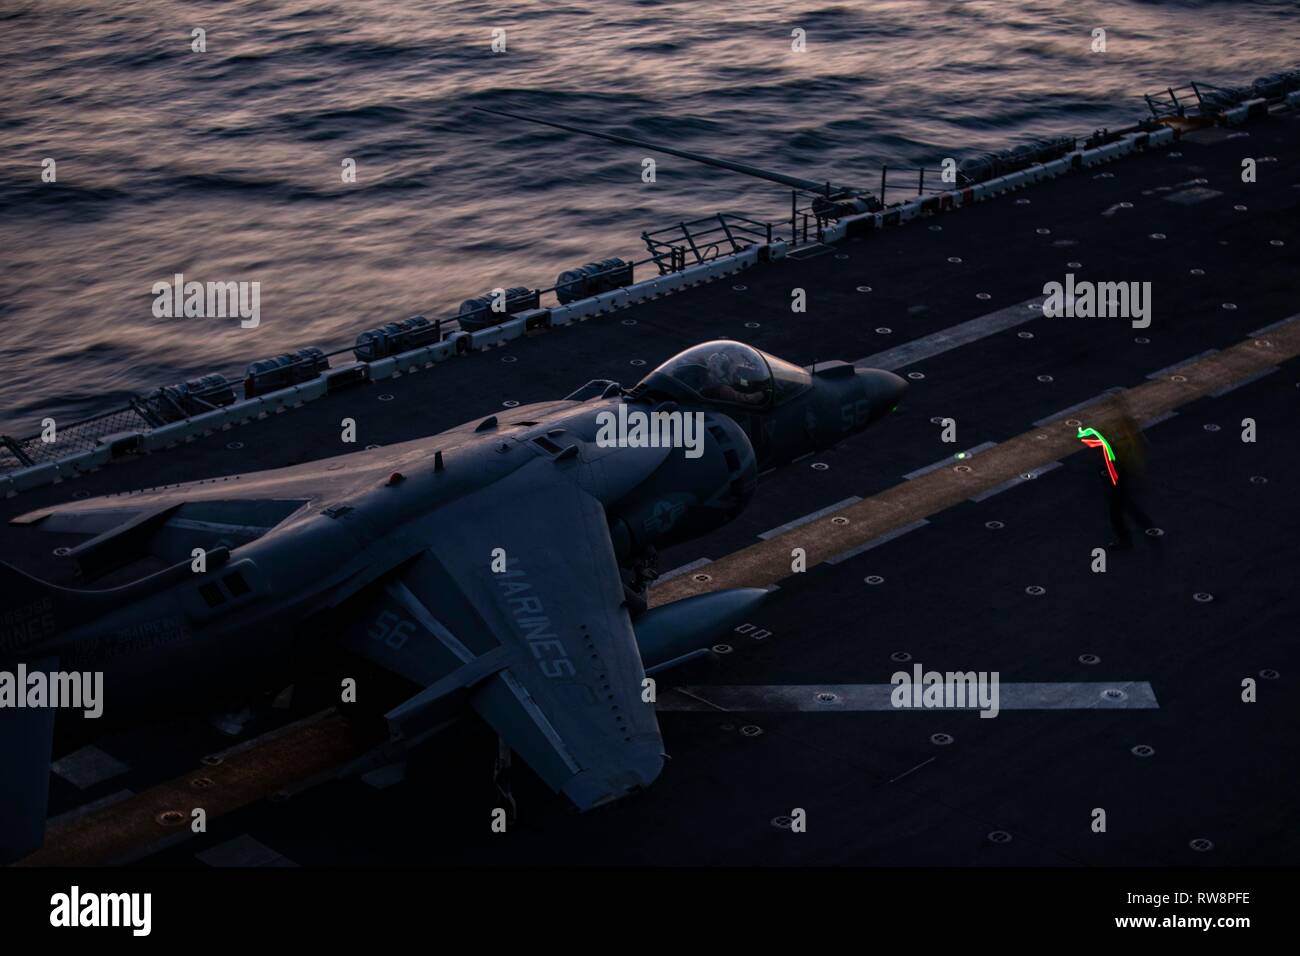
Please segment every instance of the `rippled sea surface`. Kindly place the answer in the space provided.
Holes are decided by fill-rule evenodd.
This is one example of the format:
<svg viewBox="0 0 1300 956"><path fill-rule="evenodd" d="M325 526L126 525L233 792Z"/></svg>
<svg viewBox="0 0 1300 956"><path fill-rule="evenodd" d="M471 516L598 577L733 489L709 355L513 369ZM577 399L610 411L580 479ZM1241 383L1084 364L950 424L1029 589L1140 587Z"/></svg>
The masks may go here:
<svg viewBox="0 0 1300 956"><path fill-rule="evenodd" d="M1139 119L1142 93L1200 78L1226 86L1294 65L1300 38L1300 4L1287 2L913 0L908 2L577 0L529 3L252 0L228 3L0 1L0 70L6 93L0 113L0 431L26 435L48 414L63 420L120 406L128 395L208 371L239 374L248 361L301 345L347 346L359 330L413 314L452 315L461 299L500 285L550 286L561 270L609 255L643 257L640 231L727 209L778 218L790 201L781 187L659 156L656 184L641 182L641 152L475 113L475 106L496 107L638 135L814 178L873 183L881 163L925 165L1047 133L1082 133ZM229 319L157 319L150 287L180 272L188 279L261 282L261 325L250 330ZM57 184L41 183L41 161L57 162ZM343 159L356 161L357 183L342 183ZM206 53L190 50L195 27L206 30ZM1106 29L1107 52L1090 52L1097 27ZM492 32L505 29L506 53L491 52ZM790 49L795 28L806 31L806 52Z"/></svg>

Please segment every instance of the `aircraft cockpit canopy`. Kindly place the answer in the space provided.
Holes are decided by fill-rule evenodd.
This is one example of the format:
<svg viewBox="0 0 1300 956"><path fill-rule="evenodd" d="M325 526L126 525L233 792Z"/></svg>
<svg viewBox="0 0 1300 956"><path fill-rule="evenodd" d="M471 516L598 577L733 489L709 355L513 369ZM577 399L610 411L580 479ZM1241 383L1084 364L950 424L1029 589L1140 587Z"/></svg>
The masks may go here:
<svg viewBox="0 0 1300 956"><path fill-rule="evenodd" d="M811 387L811 376L803 369L737 341L717 340L699 345L680 353L657 368L643 380L643 385L660 390L679 391L684 388L688 397L697 396L706 401L756 409L782 403Z"/></svg>

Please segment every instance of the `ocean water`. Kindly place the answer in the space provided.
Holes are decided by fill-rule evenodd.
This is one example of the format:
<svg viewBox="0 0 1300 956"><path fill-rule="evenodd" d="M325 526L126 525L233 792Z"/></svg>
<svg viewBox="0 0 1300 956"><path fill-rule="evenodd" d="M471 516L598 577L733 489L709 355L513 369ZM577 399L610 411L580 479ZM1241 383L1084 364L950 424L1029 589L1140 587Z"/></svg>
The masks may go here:
<svg viewBox="0 0 1300 956"><path fill-rule="evenodd" d="M0 156L0 432L27 436L47 414L63 421L120 406L128 395L209 371L238 375L248 361L300 346L344 347L360 330L414 314L453 315L460 300L500 285L550 286L560 271L608 255L643 258L640 232L727 209L775 219L789 208L784 188L659 155L654 184L641 182L641 152L474 112L476 106L495 107L647 137L816 179L874 184L881 164L926 165L1045 134L1077 133L1134 122L1145 110L1140 94L1195 79L1231 86L1295 64L1300 44L1300 5L1295 2L890 0L884 2L595 0L540 2L239 0L235 2L0 0ZM259 281L261 322L251 330L228 318L154 318L152 286L177 274L200 281ZM56 160L57 183L40 181L45 158ZM193 28L206 30L206 53L191 50ZM341 162L356 160L357 182L342 182ZM1106 30L1106 53L1090 49L1097 27ZM492 31L503 29L507 52L492 52ZM805 30L806 51L791 50L794 29Z"/></svg>

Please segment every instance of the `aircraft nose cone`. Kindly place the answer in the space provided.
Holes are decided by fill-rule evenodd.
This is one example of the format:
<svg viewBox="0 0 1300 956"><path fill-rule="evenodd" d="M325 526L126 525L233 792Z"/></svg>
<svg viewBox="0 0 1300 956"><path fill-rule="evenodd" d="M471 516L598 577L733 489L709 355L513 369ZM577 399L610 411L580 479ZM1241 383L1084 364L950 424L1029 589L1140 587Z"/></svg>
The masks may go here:
<svg viewBox="0 0 1300 956"><path fill-rule="evenodd" d="M909 387L908 380L891 372L885 371L881 373L884 377L891 410L902 401Z"/></svg>
<svg viewBox="0 0 1300 956"><path fill-rule="evenodd" d="M901 402L909 386L908 381L896 374L882 369L863 369L858 371L857 376L864 386L875 411L874 417L880 417L894 410Z"/></svg>

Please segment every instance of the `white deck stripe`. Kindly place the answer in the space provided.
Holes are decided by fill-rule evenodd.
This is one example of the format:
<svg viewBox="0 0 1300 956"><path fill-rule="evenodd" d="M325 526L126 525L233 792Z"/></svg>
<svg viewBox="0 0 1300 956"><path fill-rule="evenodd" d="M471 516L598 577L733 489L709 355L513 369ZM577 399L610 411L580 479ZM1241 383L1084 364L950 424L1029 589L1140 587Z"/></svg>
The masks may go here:
<svg viewBox="0 0 1300 956"><path fill-rule="evenodd" d="M1278 366L1273 366L1248 377L1229 384L1211 393L1211 397L1220 397L1245 386L1252 384L1261 379L1278 371Z"/></svg>
<svg viewBox="0 0 1300 956"><path fill-rule="evenodd" d="M979 710L978 706L962 708L895 708L890 700L896 685L886 684L711 686L680 687L680 694L663 695L658 704L660 710L698 710L738 712L838 712L897 711L920 713L942 710ZM1121 680L1112 682L1001 682L998 689L999 710L1117 710L1160 709L1150 682ZM834 694L833 700L820 700L817 695ZM1121 697L1107 696L1117 691Z"/></svg>
<svg viewBox="0 0 1300 956"><path fill-rule="evenodd" d="M131 767L94 745L87 745L51 763L52 772L81 789L85 789L126 772Z"/></svg>
<svg viewBox="0 0 1300 956"><path fill-rule="evenodd" d="M713 559L705 558L700 558L679 567L663 573L656 578L656 583L666 581L705 566L711 563Z"/></svg>
<svg viewBox="0 0 1300 956"><path fill-rule="evenodd" d="M1149 429L1157 425L1176 417L1178 413L1171 410L1153 418L1147 419L1141 422L1143 429Z"/></svg>
<svg viewBox="0 0 1300 956"><path fill-rule="evenodd" d="M876 547L926 525L930 522L926 519L921 519L896 529L871 540L827 559L825 563L833 565L837 565Z"/></svg>
<svg viewBox="0 0 1300 956"><path fill-rule="evenodd" d="M1031 304L1041 305L1047 297L1039 296L1026 301L953 326L893 348L867 356L852 363L855 367L894 370L935 356L1042 317L1042 309L1030 309Z"/></svg>
<svg viewBox="0 0 1300 956"><path fill-rule="evenodd" d="M1156 371L1148 374L1145 378L1153 380L1160 378L1173 373L1186 366L1217 353L1219 350L1214 347L1203 352Z"/></svg>
<svg viewBox="0 0 1300 956"><path fill-rule="evenodd" d="M759 534L759 538L765 540L778 536L783 533L831 514L853 504L859 503L863 499L858 496L852 496L843 500Z"/></svg>

